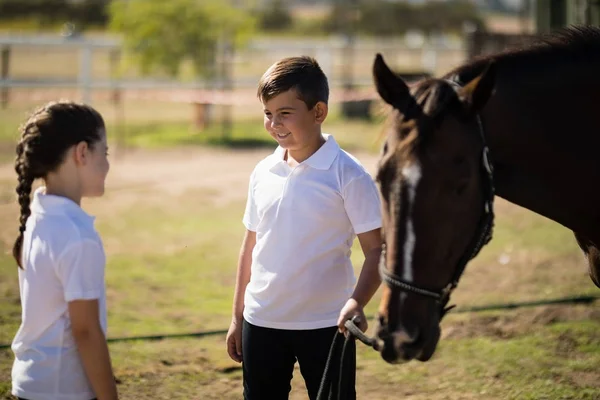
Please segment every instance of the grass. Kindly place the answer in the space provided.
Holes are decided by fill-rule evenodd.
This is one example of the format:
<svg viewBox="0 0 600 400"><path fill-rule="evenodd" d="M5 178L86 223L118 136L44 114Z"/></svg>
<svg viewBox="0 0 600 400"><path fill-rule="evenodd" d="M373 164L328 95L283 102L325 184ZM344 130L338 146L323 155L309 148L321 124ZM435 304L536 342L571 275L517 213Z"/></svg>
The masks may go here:
<svg viewBox="0 0 600 400"><path fill-rule="evenodd" d="M110 338L143 335L172 334L228 329L236 263L243 230L241 222L246 187L223 188L236 195L223 201L215 188L199 186L174 193L162 189L161 183L145 186L151 175L110 187L105 198L85 204L95 216L108 253L107 280ZM462 399L599 399L600 321L597 305L555 306L477 313L451 313L442 324L444 335L434 359L426 364L415 362L400 366L386 365L378 355L359 344L357 386L359 398ZM461 307L599 293L588 278L582 257L571 232L551 221L497 199L494 239L469 266L452 300ZM137 340L109 344L123 399L176 399L180 398L233 399L241 397L241 369L225 355L223 334L197 338L186 337L153 341ZM128 122L120 141L142 155L139 161L115 162L111 175L122 179L126 165L142 172L171 168L173 159L165 160L163 153L185 146L187 157L194 158L194 150L206 157L206 148L217 149L230 159L227 174L237 170L245 177L249 172L236 164L239 155L256 153L256 160L274 146L258 119L237 119L230 137L223 139L218 124L200 133L181 118L188 110L140 104ZM19 325L21 312L16 269L9 253L16 227L16 207L13 200L13 183L8 166L0 183L0 343L10 343ZM347 150L376 152L381 119L372 122L346 121L333 111L325 126ZM25 108L0 111L0 146L14 147L13 130L25 113ZM9 398L12 352L0 349L0 399ZM291 399L305 398L299 371L295 372ZM352 261L358 270L363 258L355 242ZM119 126L107 110L108 129L117 135ZM379 292L365 310L373 317L378 304ZM201 180L217 171L189 171ZM145 120L162 112L161 119ZM0 148L6 160L13 157ZM245 153L246 145L255 149Z"/></svg>
<svg viewBox="0 0 600 400"><path fill-rule="evenodd" d="M109 191L101 208L95 201L91 205L98 213L98 225L109 254L107 272L110 337L156 334L167 334L226 329L229 322L236 261L243 228L240 222L244 202L238 200L216 205L210 191L194 190L178 195L155 194L131 187L138 200L129 204L119 203L118 193ZM360 398L403 398L570 399L596 399L600 397L598 367L600 360L600 318L592 306L558 306L549 308L488 313L449 315L442 328L451 335L442 340L434 359L426 364L416 362L400 366L387 365L373 352L359 345L358 358L358 392ZM511 301L563 294L596 293L583 270L578 269L577 251L570 233L558 225L524 210L500 204L495 240L468 269L455 297L461 307L510 298ZM174 398L235 399L241 394L241 373L238 365L227 359L224 348L224 334L199 339L186 338L151 341L111 342L110 347L122 398ZM20 308L15 264L7 254L11 242L5 241L0 257L0 343L10 343L20 321ZM0 398L8 398L12 352L3 349L0 353ZM532 256L523 260L518 258L498 272L495 258L512 245L514 253L522 252ZM2 230L10 229L14 215L6 207L0 211ZM292 398L302 398L302 381L296 371ZM356 244L352 259L357 268L362 260ZM374 315L379 294L368 306L367 314ZM546 272L535 268L536 263L546 263ZM559 317L542 319L559 309ZM546 294L548 287L554 287L554 292ZM466 329L468 333L451 334ZM527 260L535 260L531 268ZM505 288L501 276L508 281Z"/></svg>
<svg viewBox="0 0 600 400"><path fill-rule="evenodd" d="M150 332L171 333L193 330L205 330L222 328L230 318L230 300L237 256L236 245L241 242L241 217L242 203L220 208L205 208L194 199L189 199L200 207L197 212L183 214L178 211L143 206L128 210L117 216L120 222L119 228L106 224L100 225L109 237L128 237L118 245L125 251L117 251L111 260L113 267L107 277L107 284L111 289L115 303L115 309L124 310L116 316L114 335L132 335ZM140 298L148 299L142 313L137 305ZM182 199L177 206L194 209ZM133 254L125 249L137 246L138 250ZM135 282L135 290L129 291L132 281ZM138 243L143 243L143 249L139 249ZM194 309L192 313L185 311Z"/></svg>
<svg viewBox="0 0 600 400"><path fill-rule="evenodd" d="M259 104L254 114L234 119L230 132L225 134L218 108L215 112L216 119L206 128L201 131L191 123L192 109L189 105L167 103L158 101L146 101L124 105L127 115L126 120L122 121L118 119L110 105L102 102L95 105L105 118L111 146L122 146L126 148L156 149L181 146L206 146L233 149L275 147L274 141L264 130ZM383 117L377 113L372 120L345 120L336 106L332 106L331 112L323 127L325 132L334 134L341 146L348 151L364 150L377 151L380 145L378 138L381 131L380 123ZM12 161L14 152L14 146L18 139L19 133L18 129L37 104L21 104L4 110L0 109L0 163Z"/></svg>
<svg viewBox="0 0 600 400"><path fill-rule="evenodd" d="M579 324L559 324L549 327L543 327L533 333L506 340L500 340L496 338L480 337L469 340L447 340L442 342L435 359L429 364L411 364L389 371L380 384L396 384L404 390L426 396L433 395L442 388L455 390L455 396L462 398L534 399L594 399L599 395L598 388L594 388L595 383L578 385L569 379L570 374L574 373L573 365L577 363L579 372L594 372L594 366L600 361L598 349L591 351L584 346L576 345L569 349L568 357L561 353L559 345L569 338L593 338L598 347L597 323L583 323ZM377 361L373 354L362 354L369 361Z"/></svg>
<svg viewBox="0 0 600 400"><path fill-rule="evenodd" d="M233 123L231 132L224 136L221 123L216 123L202 131L195 130L189 123L167 123L141 124L128 127L125 134L126 138L125 142L127 146L147 148L160 148L168 146L191 145L200 145L217 146L229 148L249 148L266 147L273 148L275 144L272 138L265 132L262 120L248 119ZM379 145L377 141L372 139L377 137L377 133L380 129L379 125L366 121L358 121L350 123L337 116L333 116L324 126L324 131L333 133L342 147L350 151L365 149L376 151Z"/></svg>

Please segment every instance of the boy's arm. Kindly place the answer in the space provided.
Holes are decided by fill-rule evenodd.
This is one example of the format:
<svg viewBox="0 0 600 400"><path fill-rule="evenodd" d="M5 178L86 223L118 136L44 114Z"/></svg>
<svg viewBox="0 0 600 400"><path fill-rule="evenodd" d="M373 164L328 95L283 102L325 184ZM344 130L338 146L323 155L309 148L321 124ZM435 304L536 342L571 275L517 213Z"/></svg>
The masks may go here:
<svg viewBox="0 0 600 400"><path fill-rule="evenodd" d="M250 280L251 275L252 253L256 243L256 233L247 229L240 250L234 295L232 315L232 321L226 337L226 343L227 351L231 359L237 362L243 362L242 347L242 326L244 306L244 297L246 288Z"/></svg>
<svg viewBox="0 0 600 400"><path fill-rule="evenodd" d="M71 328L85 372L91 384L93 390L97 398L102 400L109 399L118 399L116 385L112 369L110 357L106 339L99 322L99 309L98 300L76 300L68 303L68 307L71 324Z"/></svg>
<svg viewBox="0 0 600 400"><path fill-rule="evenodd" d="M244 296L246 288L250 280L252 259L252 253L256 243L256 232L247 229L242 244L239 257L233 304L233 320L237 322L241 321L243 317L244 303Z"/></svg>
<svg viewBox="0 0 600 400"><path fill-rule="evenodd" d="M361 307L365 307L379 288L381 281L378 268L382 247L381 229L376 229L357 235L360 244L365 257L358 281L353 294L351 298L355 299Z"/></svg>
<svg viewBox="0 0 600 400"><path fill-rule="evenodd" d="M357 235L365 258L358 280L353 293L351 297L341 311L338 321L338 327L342 332L346 330L344 324L346 320L351 319L355 316L359 316L359 328L363 331L367 330L368 324L363 309L368 303L376 292L380 285L381 281L378 269L382 247L381 229L380 228L365 232Z"/></svg>

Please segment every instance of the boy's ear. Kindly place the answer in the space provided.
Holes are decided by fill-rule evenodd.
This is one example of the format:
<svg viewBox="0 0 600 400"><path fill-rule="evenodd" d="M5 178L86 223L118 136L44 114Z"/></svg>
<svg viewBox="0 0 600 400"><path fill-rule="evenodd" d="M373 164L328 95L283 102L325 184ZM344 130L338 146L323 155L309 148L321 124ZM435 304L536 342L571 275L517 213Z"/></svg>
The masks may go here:
<svg viewBox="0 0 600 400"><path fill-rule="evenodd" d="M315 105L315 118L316 122L321 123L323 123L327 116L328 112L328 107L326 103L321 101Z"/></svg>

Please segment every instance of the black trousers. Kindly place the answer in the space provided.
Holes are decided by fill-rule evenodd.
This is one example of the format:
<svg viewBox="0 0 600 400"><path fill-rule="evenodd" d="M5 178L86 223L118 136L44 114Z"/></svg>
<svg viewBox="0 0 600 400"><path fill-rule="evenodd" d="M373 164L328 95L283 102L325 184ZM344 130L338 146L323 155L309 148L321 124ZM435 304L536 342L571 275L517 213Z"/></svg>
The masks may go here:
<svg viewBox="0 0 600 400"><path fill-rule="evenodd" d="M244 396L244 400L288 400L295 362L298 361L301 373L304 379L310 400L316 399L328 356L331 345L337 330L337 326L311 330L284 330L259 327L251 324L244 320L242 331L242 343ZM350 353L345 357L344 372L344 380L348 386L344 389L348 396L348 400L356 399L355 386L356 357L354 340L346 351ZM341 353L334 354L330 365L336 399Z"/></svg>

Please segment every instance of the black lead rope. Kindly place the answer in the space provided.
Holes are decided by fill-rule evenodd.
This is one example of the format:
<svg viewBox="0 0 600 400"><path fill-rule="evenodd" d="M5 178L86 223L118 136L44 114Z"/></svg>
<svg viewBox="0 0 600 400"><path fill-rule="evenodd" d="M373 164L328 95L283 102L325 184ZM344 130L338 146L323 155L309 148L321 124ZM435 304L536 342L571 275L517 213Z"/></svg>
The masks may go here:
<svg viewBox="0 0 600 400"><path fill-rule="evenodd" d="M348 391L350 384L349 380L351 375L355 375L355 370L346 372L343 367L347 365L348 357L355 357L355 355L348 346L352 342L358 339L366 345L376 350L379 350L379 343L375 338L371 338L364 334L357 325L357 316L352 319L344 322L349 334L345 335L337 330L336 331L330 349L316 400L333 400L336 392L333 383L334 378L333 376L332 364L336 354L340 354L340 345L341 347L340 361L337 379L337 400L344 400L348 399Z"/></svg>

